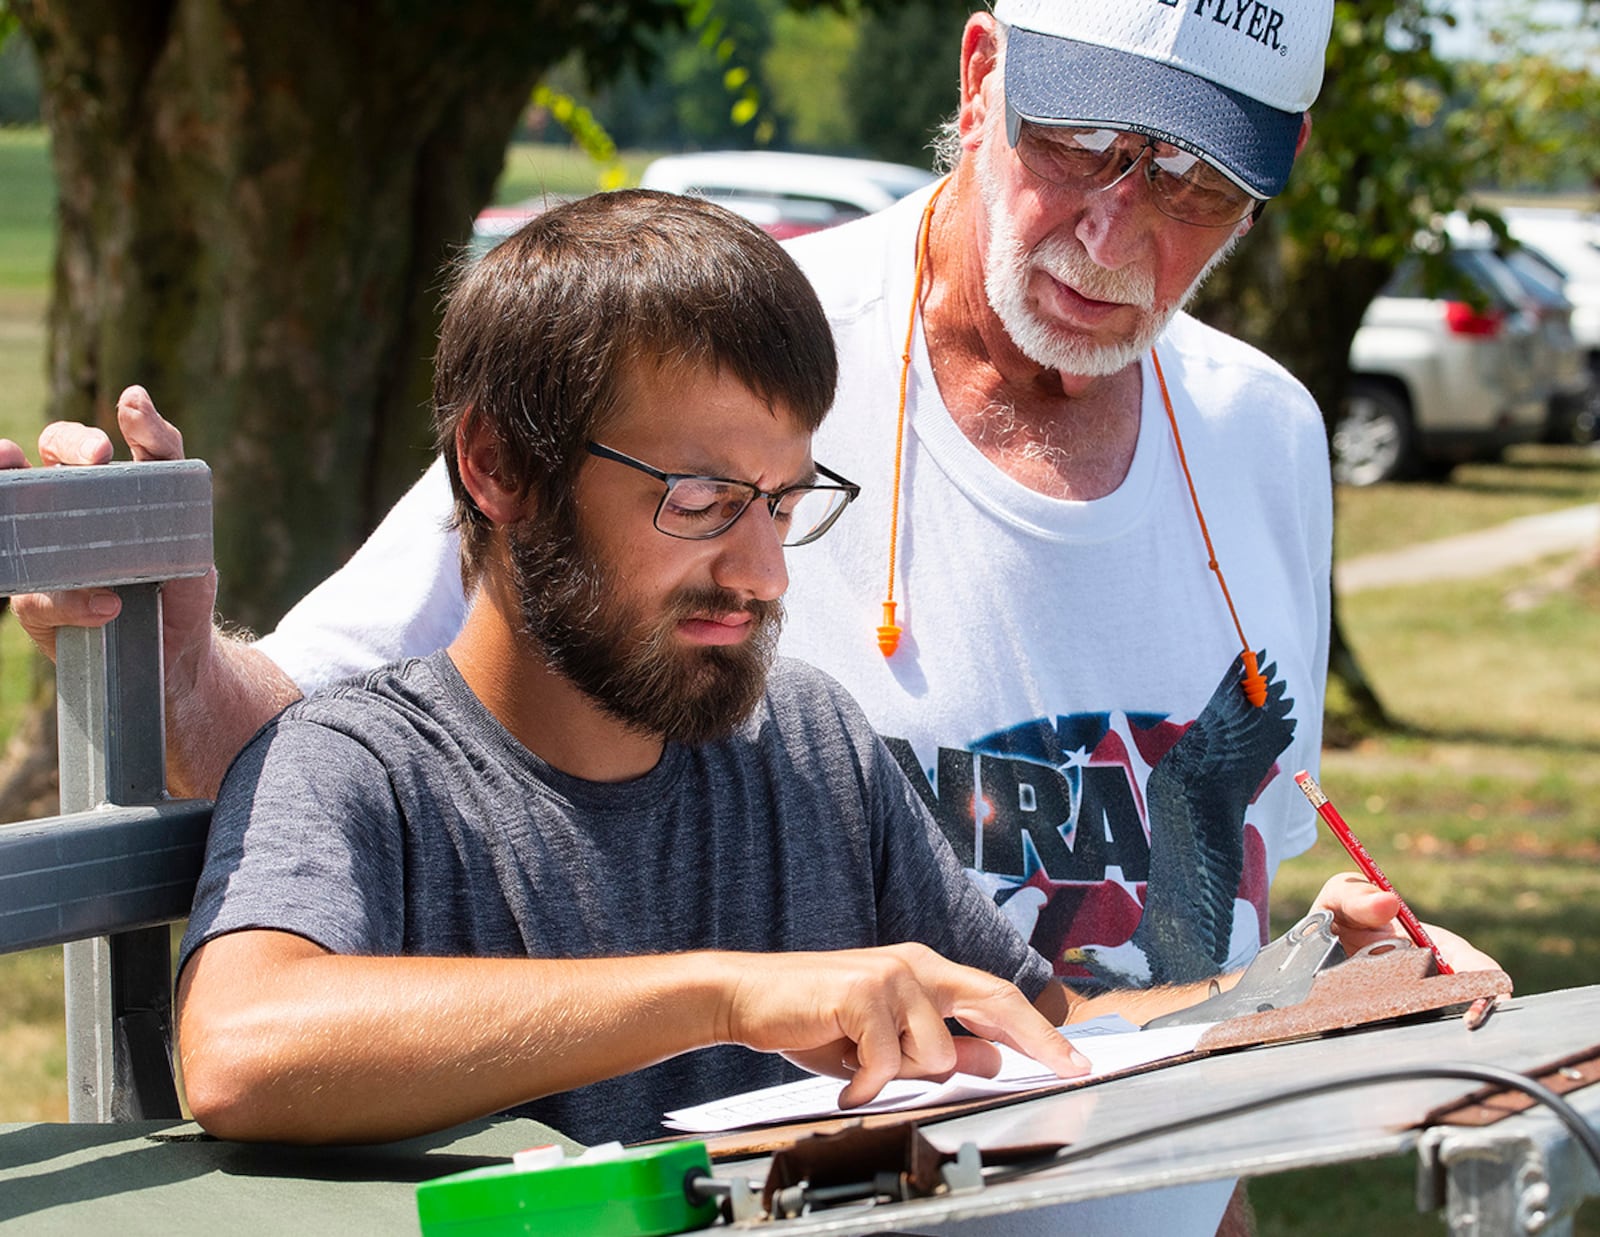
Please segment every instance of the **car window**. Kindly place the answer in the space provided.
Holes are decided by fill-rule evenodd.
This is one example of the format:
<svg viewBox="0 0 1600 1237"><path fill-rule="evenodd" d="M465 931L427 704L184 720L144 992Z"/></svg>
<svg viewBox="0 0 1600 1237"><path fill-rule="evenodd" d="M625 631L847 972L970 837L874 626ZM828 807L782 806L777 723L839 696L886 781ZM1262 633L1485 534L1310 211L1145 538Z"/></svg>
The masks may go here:
<svg viewBox="0 0 1600 1237"><path fill-rule="evenodd" d="M1526 298L1521 284L1499 256L1490 250L1459 249L1454 252L1457 263L1470 273L1475 282L1490 290L1497 304L1508 309L1517 309Z"/></svg>
<svg viewBox="0 0 1600 1237"><path fill-rule="evenodd" d="M1463 251L1454 250L1449 261L1427 263L1416 257L1404 259L1381 295L1396 298L1435 300L1463 300L1505 309L1504 299L1492 282L1485 279L1475 262L1462 259Z"/></svg>

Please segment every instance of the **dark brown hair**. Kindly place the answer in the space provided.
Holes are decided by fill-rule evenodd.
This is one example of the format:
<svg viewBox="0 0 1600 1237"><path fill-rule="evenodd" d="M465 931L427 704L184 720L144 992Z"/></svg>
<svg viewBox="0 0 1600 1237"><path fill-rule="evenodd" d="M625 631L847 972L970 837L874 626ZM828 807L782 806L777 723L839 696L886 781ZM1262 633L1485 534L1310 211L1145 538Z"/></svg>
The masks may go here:
<svg viewBox="0 0 1600 1237"><path fill-rule="evenodd" d="M544 519L567 508L586 445L615 410L625 376L640 363L701 368L732 375L770 405L780 405L810 432L819 425L834 398L837 364L827 321L810 285L789 256L757 226L704 200L636 190L601 194L557 207L533 220L461 275L449 298L436 357L433 402L436 437L450 472L465 580L470 583L481 569L492 526L464 489L455 452L455 432L465 416L479 417L500 445L500 481L534 497ZM670 404L653 411L671 417Z"/></svg>

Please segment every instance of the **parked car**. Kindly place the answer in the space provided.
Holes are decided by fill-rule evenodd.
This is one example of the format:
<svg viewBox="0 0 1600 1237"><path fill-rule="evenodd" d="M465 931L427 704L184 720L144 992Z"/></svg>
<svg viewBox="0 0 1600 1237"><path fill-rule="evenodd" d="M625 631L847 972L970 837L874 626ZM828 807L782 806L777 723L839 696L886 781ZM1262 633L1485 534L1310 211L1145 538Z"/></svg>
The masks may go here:
<svg viewBox="0 0 1600 1237"><path fill-rule="evenodd" d="M568 195L543 195L511 204L487 207L475 217L467 254L469 261L475 262L501 242L544 211L571 199Z"/></svg>
<svg viewBox="0 0 1600 1237"><path fill-rule="evenodd" d="M1564 273L1544 257L1525 247L1515 247L1501 254L1532 303L1539 323L1539 353L1537 363L1550 384L1543 437L1546 442L1590 441L1599 391L1584 349L1578 343L1573 328L1574 304L1566 297Z"/></svg>
<svg viewBox="0 0 1600 1237"><path fill-rule="evenodd" d="M1493 457L1510 444L1540 439L1545 427L1550 383L1539 362L1539 322L1535 307L1506 263L1493 250L1493 238L1475 234L1454 238L1442 286L1431 285L1420 257L1406 260L1367 311L1350 350L1351 380L1332 435L1334 477L1343 484L1360 485L1447 470L1461 460Z"/></svg>
<svg viewBox="0 0 1600 1237"><path fill-rule="evenodd" d="M659 158L645 167L639 187L706 197L752 221L779 240L816 231L883 208L935 179L933 172L903 164L843 157L762 151L692 153ZM510 205L487 208L476 218L469 248L472 258L479 257L544 210L566 199L552 195Z"/></svg>
<svg viewBox="0 0 1600 1237"><path fill-rule="evenodd" d="M705 152L663 157L646 166L640 187L708 197L747 216L780 239L824 228L882 209L933 180L933 172L908 165L863 159L767 151Z"/></svg>
<svg viewBox="0 0 1600 1237"><path fill-rule="evenodd" d="M1570 330L1584 357L1588 371L1588 389L1559 399L1553 407L1547 433L1549 440L1588 442L1600 436L1600 217L1573 210L1545 208L1509 207L1502 212L1512 237L1522 246L1513 257L1520 255L1521 269L1530 271L1536 263L1559 279L1562 293L1571 306Z"/></svg>

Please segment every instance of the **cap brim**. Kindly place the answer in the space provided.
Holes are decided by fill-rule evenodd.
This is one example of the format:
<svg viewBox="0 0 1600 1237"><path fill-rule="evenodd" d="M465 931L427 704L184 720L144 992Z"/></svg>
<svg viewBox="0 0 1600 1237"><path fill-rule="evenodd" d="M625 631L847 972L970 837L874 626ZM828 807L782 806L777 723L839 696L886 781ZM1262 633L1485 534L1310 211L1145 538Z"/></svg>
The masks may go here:
<svg viewBox="0 0 1600 1237"><path fill-rule="evenodd" d="M1301 114L1281 111L1183 70L1123 51L1011 27L1005 45L1005 88L1008 102L1022 117L1039 122L1137 129L1210 160L1258 198L1275 197L1287 183L1301 126Z"/></svg>

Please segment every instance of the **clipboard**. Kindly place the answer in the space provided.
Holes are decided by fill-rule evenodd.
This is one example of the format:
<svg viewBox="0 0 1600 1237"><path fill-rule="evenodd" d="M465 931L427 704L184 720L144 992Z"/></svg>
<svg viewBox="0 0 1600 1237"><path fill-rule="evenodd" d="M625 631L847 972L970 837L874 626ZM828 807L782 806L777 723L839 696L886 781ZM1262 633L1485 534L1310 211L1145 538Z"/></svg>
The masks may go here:
<svg viewBox="0 0 1600 1237"><path fill-rule="evenodd" d="M1194 1051L1086 1079L1066 1079L1038 1088L940 1106L861 1115L848 1114L794 1123L742 1129L703 1138L713 1161L769 1154L788 1148L801 1138L856 1129L881 1129L913 1122L923 1123L1002 1107L1189 1062L1214 1054L1361 1029L1413 1017L1459 1010L1477 999L1511 992L1511 979L1500 969L1440 975L1432 952L1402 940L1376 944L1347 957L1332 931L1332 913L1320 910L1307 915L1289 932L1263 948L1233 987L1186 1009L1150 1021L1147 1026L1216 1022L1199 1038Z"/></svg>

